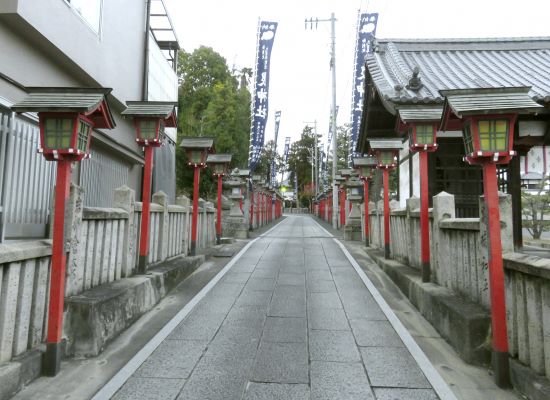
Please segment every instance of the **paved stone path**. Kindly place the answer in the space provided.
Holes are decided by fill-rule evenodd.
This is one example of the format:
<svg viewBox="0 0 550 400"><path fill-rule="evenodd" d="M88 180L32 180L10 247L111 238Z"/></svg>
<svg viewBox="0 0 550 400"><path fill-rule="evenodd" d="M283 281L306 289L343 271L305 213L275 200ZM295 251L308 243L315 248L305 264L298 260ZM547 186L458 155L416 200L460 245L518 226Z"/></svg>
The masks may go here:
<svg viewBox="0 0 550 400"><path fill-rule="evenodd" d="M253 244L183 321L158 347L115 395L113 399L183 399L198 400L265 399L298 400L305 399L350 400L357 399L402 400L413 399L430 400L438 398L424 375L338 245L309 216L291 216Z"/></svg>

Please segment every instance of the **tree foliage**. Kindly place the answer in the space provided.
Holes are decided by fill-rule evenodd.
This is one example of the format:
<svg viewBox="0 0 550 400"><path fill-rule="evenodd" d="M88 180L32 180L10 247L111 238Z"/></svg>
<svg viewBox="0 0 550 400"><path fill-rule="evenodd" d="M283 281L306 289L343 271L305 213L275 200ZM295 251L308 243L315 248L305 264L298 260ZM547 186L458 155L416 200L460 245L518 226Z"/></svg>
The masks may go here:
<svg viewBox="0 0 550 400"><path fill-rule="evenodd" d="M524 226L532 236L536 240L540 239L543 232L547 230L550 222L545 219L550 210L550 194L545 188L549 181L549 178L544 178L540 183L538 188L535 193L530 193L524 190L521 195L522 201L522 211L524 223Z"/></svg>
<svg viewBox="0 0 550 400"><path fill-rule="evenodd" d="M180 51L178 60L179 94L179 111L178 144L183 136L207 136L214 137L216 152L221 153L233 153L232 167L245 167L248 157L248 150L250 126L250 105L251 97L247 87L250 70L246 68L241 71L231 72L224 58L211 48L202 46L191 53ZM187 160L184 152L178 147L176 159L177 183L177 191L189 194L192 188L193 170L187 166ZM215 188L209 172L202 172L201 179L201 196L207 196L214 192Z"/></svg>
<svg viewBox="0 0 550 400"><path fill-rule="evenodd" d="M271 181L271 164L274 159L275 162L275 170L277 175L284 170L284 161L282 157L276 152L275 148L275 144L274 140L271 140L263 147L258 160L255 167L254 172L255 175L260 175L262 179L267 181Z"/></svg>

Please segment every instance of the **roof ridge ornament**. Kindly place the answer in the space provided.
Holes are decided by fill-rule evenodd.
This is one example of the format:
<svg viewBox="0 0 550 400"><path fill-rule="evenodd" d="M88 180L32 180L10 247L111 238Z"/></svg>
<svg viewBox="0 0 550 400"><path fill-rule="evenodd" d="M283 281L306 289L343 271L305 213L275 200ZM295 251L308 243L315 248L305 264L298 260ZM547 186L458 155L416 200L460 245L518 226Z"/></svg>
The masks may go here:
<svg viewBox="0 0 550 400"><path fill-rule="evenodd" d="M410 77L409 82L407 86L407 89L415 91L419 91L424 85L422 84L421 79L419 75L420 71L420 68L416 65L413 69L411 79Z"/></svg>

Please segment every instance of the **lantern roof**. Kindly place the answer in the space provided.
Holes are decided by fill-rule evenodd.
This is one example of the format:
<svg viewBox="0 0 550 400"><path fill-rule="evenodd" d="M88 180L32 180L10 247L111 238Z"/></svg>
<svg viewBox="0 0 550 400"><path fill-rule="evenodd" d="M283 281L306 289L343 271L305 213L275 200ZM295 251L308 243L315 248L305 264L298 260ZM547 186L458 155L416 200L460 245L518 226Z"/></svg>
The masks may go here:
<svg viewBox="0 0 550 400"><path fill-rule="evenodd" d="M470 115L499 114L516 114L545 113L546 111L544 107L533 100L529 95L530 87L502 87L497 88L457 89L440 91L441 95L445 97L444 110L441 122L441 129L446 130L450 121Z"/></svg>
<svg viewBox="0 0 550 400"><path fill-rule="evenodd" d="M219 164L230 163L232 158L232 154L221 154L217 153L219 154L208 154L206 162L210 164Z"/></svg>
<svg viewBox="0 0 550 400"><path fill-rule="evenodd" d="M177 127L177 118L175 108L177 106L177 102L151 101L127 101L126 103L127 107L121 114L125 116L136 117L140 117L161 118L165 120L165 127Z"/></svg>
<svg viewBox="0 0 550 400"><path fill-rule="evenodd" d="M27 96L10 108L17 113L26 112L71 112L83 114L92 120L95 128L113 129L116 125L106 98L113 89L107 88L86 88L64 87L26 87Z"/></svg>
<svg viewBox="0 0 550 400"><path fill-rule="evenodd" d="M238 176L243 177L249 177L251 173L250 169L239 169L238 172Z"/></svg>
<svg viewBox="0 0 550 400"><path fill-rule="evenodd" d="M378 163L375 157L369 156L365 157L354 157L352 160L354 168L355 167L368 166L373 167L377 167Z"/></svg>
<svg viewBox="0 0 550 400"><path fill-rule="evenodd" d="M420 105L418 106L403 106L398 108L398 114L401 121L405 123L424 122L435 121L439 122L443 111L443 106L432 106Z"/></svg>
<svg viewBox="0 0 550 400"><path fill-rule="evenodd" d="M211 137L184 137L180 143L180 147L190 149L205 149L210 152L214 150L214 139Z"/></svg>
<svg viewBox="0 0 550 400"><path fill-rule="evenodd" d="M347 177L351 176L351 175L353 171L352 169L341 169L340 171L340 175L344 176L342 177Z"/></svg>
<svg viewBox="0 0 550 400"><path fill-rule="evenodd" d="M262 178L261 175L254 175L253 174L252 179L254 182L258 182L261 181Z"/></svg>
<svg viewBox="0 0 550 400"><path fill-rule="evenodd" d="M335 174L334 180L337 181L342 182L346 180L346 178L339 174L337 174L336 176Z"/></svg>
<svg viewBox="0 0 550 400"><path fill-rule="evenodd" d="M390 139L378 138L374 138L369 140L370 148L373 150L400 150L404 147L401 139Z"/></svg>

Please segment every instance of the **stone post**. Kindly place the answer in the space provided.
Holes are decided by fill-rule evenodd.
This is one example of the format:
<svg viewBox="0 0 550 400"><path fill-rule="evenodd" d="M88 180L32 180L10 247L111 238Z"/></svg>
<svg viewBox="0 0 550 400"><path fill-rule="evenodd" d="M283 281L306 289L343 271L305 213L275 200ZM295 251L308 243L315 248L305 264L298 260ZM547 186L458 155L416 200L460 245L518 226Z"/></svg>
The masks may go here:
<svg viewBox="0 0 550 400"><path fill-rule="evenodd" d="M449 264L448 258L449 256L443 245L443 240L439 226L440 222L446 219L455 218L455 203L454 196L445 192L441 192L433 197L433 225L432 250L434 254L432 258L435 262L431 264L431 274L434 283L444 286L448 278L445 267L444 266Z"/></svg>
<svg viewBox="0 0 550 400"><path fill-rule="evenodd" d="M83 290L85 246L86 235L83 235L81 231L82 227L83 207L83 195L84 191L82 187L71 183L69 197L66 204L65 215L65 248L68 253L66 273L65 295L68 296L79 293Z"/></svg>
<svg viewBox="0 0 550 400"><path fill-rule="evenodd" d="M362 237L361 224L362 217L361 219L360 203L363 198L359 193L359 190L363 185L361 181L351 179L346 183L346 187L351 191L347 197L348 204L351 203L351 210L346 219L346 224L344 228L344 240L360 241Z"/></svg>
<svg viewBox="0 0 550 400"><path fill-rule="evenodd" d="M135 191L127 186L125 185L116 189L115 188L114 203L114 207L124 209L128 214L128 219L125 228L122 253L122 277L127 277L132 275L135 266L134 263L134 257L137 251L136 246L137 234L134 220L135 204Z"/></svg>
<svg viewBox="0 0 550 400"><path fill-rule="evenodd" d="M187 254L189 250L189 238L190 224L189 226L190 220L190 199L186 196L183 195L176 198L176 205L183 207L186 209L184 220L184 231L181 236L182 242L183 254Z"/></svg>
<svg viewBox="0 0 550 400"><path fill-rule="evenodd" d="M167 194L162 191L160 191L153 194L152 199L152 203L158 204L162 206L163 210L160 217L159 226L159 231L158 242L157 244L161 262L168 257L169 231L169 221L168 202L168 198Z"/></svg>
<svg viewBox="0 0 550 400"><path fill-rule="evenodd" d="M498 193L500 214L501 240L503 253L514 251L513 231L512 212L512 203L511 196L499 191ZM479 196L480 234L480 251L481 265L484 283L481 286L489 288L488 259L489 249L488 220L487 209L485 205L484 196ZM490 305L489 292L485 290L482 301L484 305Z"/></svg>
<svg viewBox="0 0 550 400"><path fill-rule="evenodd" d="M406 200L407 221L409 233L408 244L407 242L408 249L408 253L409 263L414 256L414 265L420 265L420 226L418 217L415 219L411 217L412 211L419 211L420 207L420 199L417 197L412 197ZM418 220L418 224L415 224L416 220ZM415 228L418 227L418 230Z"/></svg>

